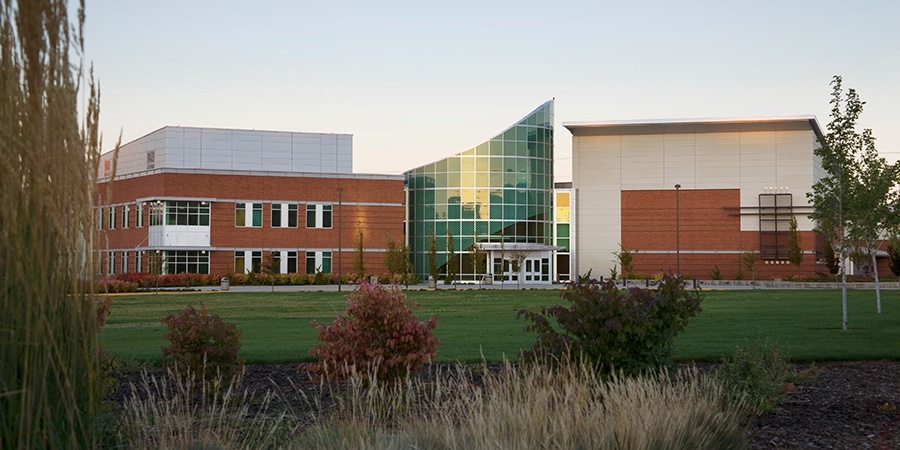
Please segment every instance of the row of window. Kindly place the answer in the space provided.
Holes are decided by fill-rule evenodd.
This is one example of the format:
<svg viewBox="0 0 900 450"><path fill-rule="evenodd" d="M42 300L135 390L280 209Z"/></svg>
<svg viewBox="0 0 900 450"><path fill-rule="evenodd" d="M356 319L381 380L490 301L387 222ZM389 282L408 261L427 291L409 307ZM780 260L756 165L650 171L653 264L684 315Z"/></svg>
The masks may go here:
<svg viewBox="0 0 900 450"><path fill-rule="evenodd" d="M235 222L235 227L261 227L263 214L262 203L236 203ZM298 228L298 204L273 203L271 209L271 227ZM333 206L329 204L306 204L306 228L332 228Z"/></svg>
<svg viewBox="0 0 900 450"><path fill-rule="evenodd" d="M210 226L210 203L203 201L162 201L149 203L150 226L168 225L191 226ZM97 208L97 219L98 229L129 229L131 211L134 206L136 227L144 227L144 204L139 203L134 205L125 204ZM235 203L235 227L261 227L263 212L262 203ZM298 228L298 205L289 203L273 203L271 210L271 227ZM332 228L333 205L329 204L306 204L306 228Z"/></svg>
<svg viewBox="0 0 900 450"><path fill-rule="evenodd" d="M109 275L131 272L144 272L160 274L194 273L210 274L209 251L190 251L168 250L166 251L107 251L100 271ZM264 271L272 273L298 273L300 258L304 264L302 268L305 274L332 273L332 251L244 251L234 251L234 273L260 273ZM130 264L132 254L134 263Z"/></svg>
<svg viewBox="0 0 900 450"><path fill-rule="evenodd" d="M303 267L306 274L331 273L332 267L332 251L308 251L304 252L294 251L276 251L266 252L258 250L255 251L234 251L234 273L260 273L264 272L275 273L298 273L298 262L302 262L299 258L305 258Z"/></svg>

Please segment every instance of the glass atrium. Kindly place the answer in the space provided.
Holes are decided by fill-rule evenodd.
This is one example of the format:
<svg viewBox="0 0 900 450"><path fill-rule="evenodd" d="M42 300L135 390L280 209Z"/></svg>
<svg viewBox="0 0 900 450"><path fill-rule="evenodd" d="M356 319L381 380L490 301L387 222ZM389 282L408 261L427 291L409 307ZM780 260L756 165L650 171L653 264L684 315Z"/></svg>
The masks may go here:
<svg viewBox="0 0 900 450"><path fill-rule="evenodd" d="M454 263L458 280L515 280L519 278L531 282L550 282L549 265L552 250L553 198L553 99L543 104L520 121L488 141L445 159L405 172L408 195L407 231L415 273L423 280L430 274L429 251L433 237L436 244L438 273L442 276L448 273L448 260ZM452 237L452 252L448 252L448 241Z"/></svg>

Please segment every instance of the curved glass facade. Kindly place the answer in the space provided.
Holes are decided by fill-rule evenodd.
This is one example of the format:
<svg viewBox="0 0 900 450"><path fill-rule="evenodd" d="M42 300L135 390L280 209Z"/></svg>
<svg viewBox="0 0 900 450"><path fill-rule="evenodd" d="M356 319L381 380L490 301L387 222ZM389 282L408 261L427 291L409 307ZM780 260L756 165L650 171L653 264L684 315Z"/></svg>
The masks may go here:
<svg viewBox="0 0 900 450"><path fill-rule="evenodd" d="M475 279L479 270L471 257L473 243L485 243L524 244L547 245L552 243L553 145L554 112L552 99L542 105L505 131L488 141L445 159L410 170L405 173L408 195L407 232L415 271L421 279L427 278L429 271L428 255L432 233L436 238L440 273L447 273L447 235L453 236L453 248L458 255L456 272L463 279Z"/></svg>

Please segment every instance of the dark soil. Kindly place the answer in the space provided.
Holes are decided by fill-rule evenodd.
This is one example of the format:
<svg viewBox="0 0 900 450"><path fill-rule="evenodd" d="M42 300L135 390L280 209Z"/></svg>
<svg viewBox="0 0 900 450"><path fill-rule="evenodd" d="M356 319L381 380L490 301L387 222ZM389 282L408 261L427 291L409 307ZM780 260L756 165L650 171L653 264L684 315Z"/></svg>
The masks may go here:
<svg viewBox="0 0 900 450"><path fill-rule="evenodd" d="M751 420L747 427L748 444L751 449L785 448L794 449L900 449L900 361L880 361L876 362L836 362L816 364L821 373L812 384L796 386L786 401L769 412ZM301 398L300 390L308 396L328 395L294 364L250 365L246 368L242 387L252 392L264 392L275 387L279 390L279 406L302 407L306 404ZM121 402L129 391L126 383L119 383L118 389L110 395L111 400ZM426 378L434 376L434 370L424 370L422 376ZM130 380L137 380L133 374Z"/></svg>

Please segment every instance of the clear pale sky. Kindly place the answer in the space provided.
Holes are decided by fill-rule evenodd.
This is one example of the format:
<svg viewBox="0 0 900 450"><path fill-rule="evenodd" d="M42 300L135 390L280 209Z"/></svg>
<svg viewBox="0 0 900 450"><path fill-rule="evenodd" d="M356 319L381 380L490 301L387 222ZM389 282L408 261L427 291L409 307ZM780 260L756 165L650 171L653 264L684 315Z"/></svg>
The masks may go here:
<svg viewBox="0 0 900 450"><path fill-rule="evenodd" d="M766 116L815 114L824 129L829 120L830 78L836 73L867 102L860 125L873 129L879 151L891 161L900 158L900 4L891 0L830 1L763 0L737 1L458 1L454 2L392 1L177 1L87 0L86 52L101 86L101 122L105 150L110 150L121 130L124 143L167 125L354 134L354 173L399 173L470 148L494 136L550 98L556 98L556 170L558 182L571 177L571 136L561 123L575 121Z"/></svg>

